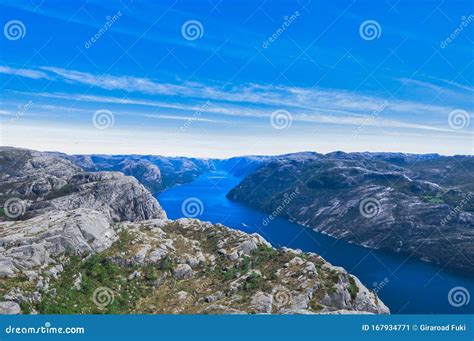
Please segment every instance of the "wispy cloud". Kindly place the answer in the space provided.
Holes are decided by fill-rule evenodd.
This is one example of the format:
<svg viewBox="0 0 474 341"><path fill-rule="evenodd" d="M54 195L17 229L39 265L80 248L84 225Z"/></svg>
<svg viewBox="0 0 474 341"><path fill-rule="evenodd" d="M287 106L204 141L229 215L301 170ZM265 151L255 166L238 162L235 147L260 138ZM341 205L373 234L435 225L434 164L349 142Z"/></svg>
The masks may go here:
<svg viewBox="0 0 474 341"><path fill-rule="evenodd" d="M183 121L187 121L191 119L192 118L182 116L166 115L161 115L147 114L142 116L147 117L161 119L176 120ZM194 117L193 116L192 121L204 122L213 123L229 123L228 121L220 120L209 119L205 118Z"/></svg>
<svg viewBox="0 0 474 341"><path fill-rule="evenodd" d="M223 89L221 85L211 86L196 82L184 82L180 84L175 84L144 78L129 76L120 76L105 74L96 74L53 67L42 67L39 69L52 73L63 81L74 82L108 90L121 90L127 92L139 92L144 94L206 99L227 102L237 102L242 105L249 104L267 105L277 107L297 107L303 109L326 111L335 113L364 112L375 110L387 99L347 91L332 89L306 88L256 84L236 85ZM389 101L389 109L399 112L404 112L412 114L431 112L444 115L453 109L448 107L404 100L393 99ZM36 70L21 70L28 73L37 72ZM415 80L404 80L412 82L423 83Z"/></svg>
<svg viewBox="0 0 474 341"><path fill-rule="evenodd" d="M26 69L19 69L13 68L6 66L0 66L0 73L5 74L23 77L35 79L50 79L50 77L44 72L36 70Z"/></svg>
<svg viewBox="0 0 474 341"><path fill-rule="evenodd" d="M169 119L186 119L192 111L200 110L200 104L208 100L214 104L206 107L203 112L219 115L267 119L273 110L282 109L289 110L294 121L319 123L324 124L355 125L439 131L450 132L446 125L438 126L425 122L418 122L417 116L424 117L433 115L444 123L447 116L454 108L412 101L392 99L388 100L381 98L347 91L331 89L307 88L259 84L235 85L227 88L195 82L185 82L178 84L157 81L152 79L129 76L121 76L106 74L97 74L54 67L40 67L41 71L9 68L7 72L30 78L33 76L53 78L58 81L88 85L99 89L112 90L120 90L131 94L154 95L156 99L103 96L84 94L50 93L39 93L33 95L59 99L90 102L145 106L172 109L183 112L183 116L179 115L166 116L159 112L148 113L156 118ZM370 118L383 103L387 103L384 107L383 114L375 120ZM410 79L400 79L403 81L425 86L424 82Z"/></svg>

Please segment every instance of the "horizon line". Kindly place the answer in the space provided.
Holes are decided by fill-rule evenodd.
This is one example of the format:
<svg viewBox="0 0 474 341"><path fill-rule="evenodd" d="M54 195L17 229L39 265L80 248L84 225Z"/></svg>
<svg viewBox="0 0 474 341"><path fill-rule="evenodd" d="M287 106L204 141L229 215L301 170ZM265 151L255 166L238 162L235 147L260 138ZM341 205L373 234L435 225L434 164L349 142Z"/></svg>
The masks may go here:
<svg viewBox="0 0 474 341"><path fill-rule="evenodd" d="M431 156L429 155L444 157L454 157L459 156L470 157L474 157L474 154L446 154L437 152L427 153L400 152L386 151L351 151L335 150L324 153L313 150L304 150L296 152L269 154L247 154L235 155L228 157L206 157L178 155L148 154L150 153L141 154L135 153L114 153L110 154L104 153L69 153L58 150L41 150L9 145L0 145L0 148L7 148L29 150L44 153L53 153L64 154L70 156L149 156L169 158L188 158L208 160L226 160L234 158L251 157L277 157L300 154L307 154L311 153L325 156L329 154L339 153L350 154L398 154L420 156Z"/></svg>

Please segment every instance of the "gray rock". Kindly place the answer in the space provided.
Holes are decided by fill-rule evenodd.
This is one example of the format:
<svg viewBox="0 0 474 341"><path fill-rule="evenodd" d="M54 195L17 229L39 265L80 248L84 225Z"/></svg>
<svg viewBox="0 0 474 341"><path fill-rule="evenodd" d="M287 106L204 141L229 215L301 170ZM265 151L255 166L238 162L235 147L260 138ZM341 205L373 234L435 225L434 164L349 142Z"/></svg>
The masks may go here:
<svg viewBox="0 0 474 341"><path fill-rule="evenodd" d="M173 276L177 279L188 279L192 278L194 273L191 267L187 264L178 264L174 270L173 272Z"/></svg>
<svg viewBox="0 0 474 341"><path fill-rule="evenodd" d="M0 223L0 231L4 231L0 236L0 244L5 246L0 252L0 262L3 266L0 276L9 277L22 271L35 269L55 263L54 259L68 252L78 255L85 255L102 251L111 246L118 237L107 219L102 213L88 209L77 209L71 212L55 211L41 215L25 221L18 221L14 223ZM62 270L62 265L58 265L45 272L50 276L56 277Z"/></svg>
<svg viewBox="0 0 474 341"><path fill-rule="evenodd" d="M8 315L19 314L21 313L21 309L18 303L11 301L3 301L5 302L0 302L0 315Z"/></svg>
<svg viewBox="0 0 474 341"><path fill-rule="evenodd" d="M260 291L258 292L252 296L251 301L251 308L255 310L258 313L270 314L272 312L273 304L273 298L271 294L265 293Z"/></svg>

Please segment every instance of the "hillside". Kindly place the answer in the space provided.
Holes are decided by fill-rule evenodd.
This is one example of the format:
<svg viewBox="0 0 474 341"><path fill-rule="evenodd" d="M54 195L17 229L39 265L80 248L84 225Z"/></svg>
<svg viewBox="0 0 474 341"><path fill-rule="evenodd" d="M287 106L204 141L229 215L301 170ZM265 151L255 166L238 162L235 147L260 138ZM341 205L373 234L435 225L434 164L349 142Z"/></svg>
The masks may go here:
<svg viewBox="0 0 474 341"><path fill-rule="evenodd" d="M439 265L474 273L474 194L471 190L474 178L474 156L447 157L436 155L417 155L386 153L346 153L338 152L324 155L302 156L298 154L278 157L249 175L227 195L230 199L242 201L265 212L281 216L329 235L372 248L384 249L429 261Z"/></svg>
<svg viewBox="0 0 474 341"><path fill-rule="evenodd" d="M68 313L200 313L204 314L287 313L389 313L388 308L356 278L341 268L333 267L318 255L289 249L274 249L257 234L250 235L219 225L214 225L193 219L169 220L154 197L133 178L114 172L87 173L70 161L57 156L22 149L2 148L0 152L2 175L0 180L3 208L0 229L0 314L33 313L63 314Z"/></svg>

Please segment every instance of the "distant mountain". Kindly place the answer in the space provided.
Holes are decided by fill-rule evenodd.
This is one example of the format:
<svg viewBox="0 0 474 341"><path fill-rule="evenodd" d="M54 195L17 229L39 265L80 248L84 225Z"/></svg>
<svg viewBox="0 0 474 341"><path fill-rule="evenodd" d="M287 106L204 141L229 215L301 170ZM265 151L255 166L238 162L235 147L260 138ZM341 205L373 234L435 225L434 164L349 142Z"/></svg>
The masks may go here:
<svg viewBox="0 0 474 341"><path fill-rule="evenodd" d="M212 160L180 157L167 157L147 155L70 155L52 152L51 155L55 155L69 160L87 171L120 171L126 175L133 176L137 179L154 194L157 194L173 185L186 183L194 180L202 174L215 168Z"/></svg>
<svg viewBox="0 0 474 341"><path fill-rule="evenodd" d="M126 176L119 172L85 172L79 165L91 167L100 160L83 156L76 164L58 154L44 153L23 149L0 147L0 310L0 314L101 314L105 313L188 314L253 314L257 313L294 314L389 313L388 308L354 276L339 267L334 267L318 255L285 248L276 250L258 234L249 235L218 224L214 225L193 219L168 220L156 199L134 177ZM170 160L171 168L181 164L187 170L195 167L186 160ZM133 159L132 166L140 169L140 160ZM121 159L120 164L130 164L128 160Z"/></svg>
<svg viewBox="0 0 474 341"><path fill-rule="evenodd" d="M242 201L269 214L270 219L261 223L270 224L272 216L279 215L324 233L372 248L384 249L429 261L444 266L474 273L474 156L461 156L417 155L397 153L350 153L337 152L324 155L318 154L291 154L274 158L249 175L236 187L227 194L230 199Z"/></svg>

